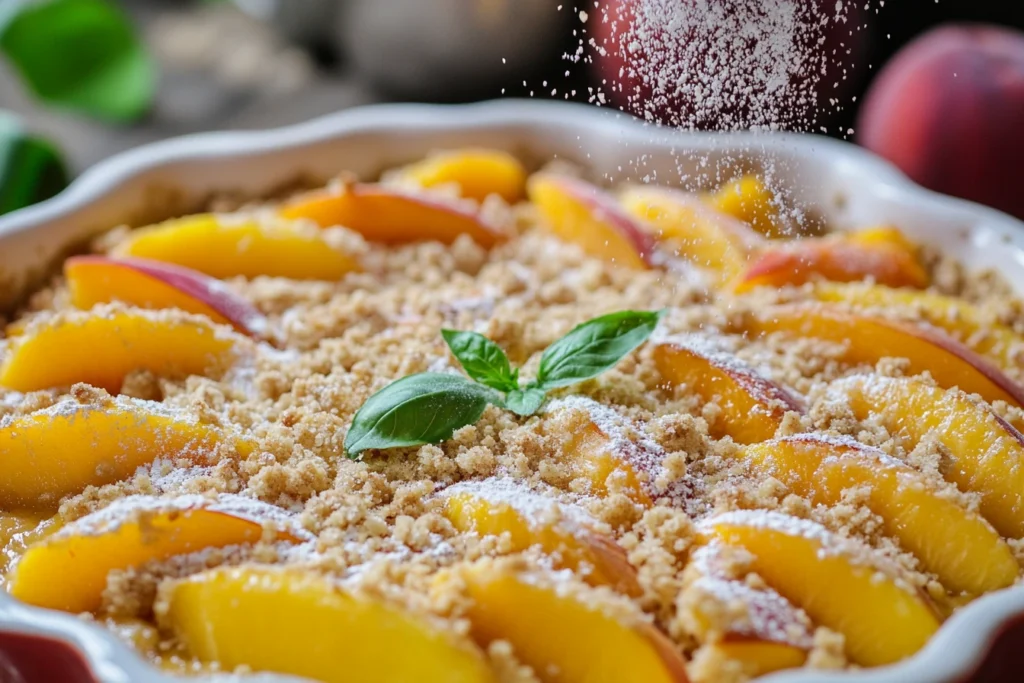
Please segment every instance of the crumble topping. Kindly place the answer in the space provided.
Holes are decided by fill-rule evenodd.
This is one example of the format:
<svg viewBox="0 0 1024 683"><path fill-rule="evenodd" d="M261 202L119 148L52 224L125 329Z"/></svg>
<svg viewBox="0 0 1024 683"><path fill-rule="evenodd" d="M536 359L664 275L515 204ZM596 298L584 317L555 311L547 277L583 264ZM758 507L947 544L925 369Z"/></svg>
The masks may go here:
<svg viewBox="0 0 1024 683"><path fill-rule="evenodd" d="M779 333L754 338L741 334L743 322L771 305L811 300L811 287L765 288L738 297L711 292L690 268L632 271L602 262L536 228L530 205L509 206L491 197L484 209L518 236L488 251L462 235L450 247L431 242L383 247L338 226L319 233L361 257L365 268L334 282L308 282L266 277L227 279L222 286L250 301L267 317L266 342L241 341L245 360L207 376L163 377L141 370L130 374L119 397L88 386L22 393L0 389L0 430L27 415L70 418L116 406L215 427L244 438L250 446L158 459L118 483L95 486L60 502L58 538L97 533L151 514L207 506L295 533L301 544L279 543L268 533L255 545L213 548L109 574L99 619L150 657L177 671L200 672L218 668L193 661L163 626L161 595L174 581L218 565L274 564L329 577L347 590L386 600L462 636L469 632L463 582L455 568L467 560L512 569L627 624L654 624L687 655L694 683L747 679L713 644L726 627L741 633L763 632L808 651L808 666L826 669L846 667L842 636L812 622L801 610L781 623L783 597L765 591L763 579L744 568L742 553L712 558L700 537L714 523L737 522L791 530L822 543L822 552L842 554L899 579L904 588L924 591L944 605L954 602L940 582L883 531L881 521L866 505L869 490L850 487L835 507L815 506L773 478L754 478L736 455L740 447L730 438L713 439L707 426L744 418L684 387L666 386L655 365L650 346L665 341L700 350L722 368L748 367L783 388L768 398L788 409L776 437L810 432L837 446L865 444L876 449L880 464L902 463L936 476L936 490L972 511L979 498L941 484L943 446L930 438L910 446L876 420L855 420L841 389L844 378L869 374L879 381L905 374L906 362L886 358L874 366L841 364L842 345ZM579 323L611 311L668 309L652 342L598 377L559 391L540 414L526 418L489 406L480 420L441 444L367 452L361 461L348 460L342 448L352 417L369 396L400 377L423 371L460 372L439 334L442 327L478 331L500 345L528 380L536 374L542 350ZM535 549L512 554L508 538L458 532L444 514L444 499L461 491L507 504L540 520L562 517L608 533L627 553L642 590L635 598L591 586ZM1005 298L1006 286L993 276L967 274L948 257L926 252L936 291L975 303L984 317L1024 333L1024 307ZM603 450L634 465L651 506L641 505L613 480L599 496L573 458L573 439L590 428L604 437ZM60 279L34 296L14 325L20 332L75 318L65 285ZM497 640L484 653L502 683L531 683L539 680L505 641ZM894 319L929 322L920 308L868 309ZM1012 425L1024 422L1022 410L1000 403L994 411ZM175 310L144 313L155 320L203 320ZM117 229L95 243L106 252L130 233ZM91 314L114 315L125 307L111 303ZM1023 365L1006 370L1015 379L1024 379ZM1018 558L1024 560L1022 541L1010 539ZM693 615L717 615L710 627ZM237 333L220 326L215 334L237 338Z"/></svg>

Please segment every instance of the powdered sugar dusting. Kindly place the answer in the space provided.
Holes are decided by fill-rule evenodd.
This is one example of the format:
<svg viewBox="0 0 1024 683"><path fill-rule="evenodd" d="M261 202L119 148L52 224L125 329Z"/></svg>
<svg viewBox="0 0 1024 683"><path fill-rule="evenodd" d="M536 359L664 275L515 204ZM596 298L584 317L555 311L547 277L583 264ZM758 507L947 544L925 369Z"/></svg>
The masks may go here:
<svg viewBox="0 0 1024 683"><path fill-rule="evenodd" d="M731 625L731 632L740 635L753 636L760 640L783 643L809 650L813 644L813 638L809 628L809 620L784 597L771 588L754 588L737 579L730 577L726 569L727 562L722 556L723 547L721 543L713 541L693 552L689 566L698 572L699 577L689 586L710 594L721 603L737 603L745 605L747 620Z"/></svg>
<svg viewBox="0 0 1024 683"><path fill-rule="evenodd" d="M195 419L183 410L169 404L132 398L125 396L111 397L109 403L103 405L85 404L73 398L65 398L44 409L35 411L29 416L11 414L0 417L0 429L7 429L29 420L33 422L42 422L55 419L70 420L87 417L94 412L108 413L114 410L138 414L140 419L153 415L172 419L187 424L195 424Z"/></svg>
<svg viewBox="0 0 1024 683"><path fill-rule="evenodd" d="M188 494L169 499L155 496L137 495L117 499L106 507L71 523L53 535L54 540L86 535L92 536L115 532L124 525L138 521L141 515L154 514L185 514L199 510L218 512L251 521L258 524L272 524L298 538L311 541L312 536L298 525L296 517L281 508L253 499L233 494L220 494L213 498L195 494Z"/></svg>
<svg viewBox="0 0 1024 683"><path fill-rule="evenodd" d="M595 520L584 509L575 504L554 501L551 496L530 490L526 485L513 479L505 477L492 477L481 480L462 482L449 487L442 492L443 496L448 497L464 494L480 498L492 504L503 504L509 506L530 522L542 522L554 509L561 520L572 524L575 529L595 525Z"/></svg>
<svg viewBox="0 0 1024 683"><path fill-rule="evenodd" d="M789 392L763 376L732 353L726 351L718 340L709 335L698 333L689 333L663 337L658 342L671 346L702 359L725 373L728 377L756 400L761 406L778 406L779 410L804 411L800 401Z"/></svg>
<svg viewBox="0 0 1024 683"><path fill-rule="evenodd" d="M831 555L855 558L866 554L859 551L855 544L832 533L819 523L768 510L737 510L716 515L700 522L699 527L702 531L710 533L720 526L739 526L774 531L789 536L801 537L814 542L820 546L819 557Z"/></svg>
<svg viewBox="0 0 1024 683"><path fill-rule="evenodd" d="M689 477L669 482L662 486L657 485L664 470L663 462L666 456L664 449L638 429L631 429L627 419L611 408L584 396L574 395L550 401L544 411L551 413L561 410L576 410L585 412L593 424L609 441L608 448L637 470L647 475L647 480L642 483L645 493L653 499L687 511L692 516L698 516L702 511L695 507L699 487L704 486L701 481Z"/></svg>
<svg viewBox="0 0 1024 683"><path fill-rule="evenodd" d="M231 494L219 494L215 500L207 509L264 524L270 524L283 531L303 540L312 540L313 536L299 525L297 517L291 513L279 507L248 497Z"/></svg>
<svg viewBox="0 0 1024 683"><path fill-rule="evenodd" d="M745 605L747 620L734 623L732 630L734 634L755 637L759 640L782 643L809 650L813 644L812 637L796 609L783 597L772 589L755 589L739 581L707 576L697 579L691 586L706 592L724 603L739 603Z"/></svg>
<svg viewBox="0 0 1024 683"><path fill-rule="evenodd" d="M874 580L888 579L905 591L913 593L917 590L905 580L903 570L890 559L874 551L862 541L837 535L819 523L770 510L737 510L719 514L698 522L698 528L702 533L713 535L718 527L738 526L773 531L787 536L803 538L817 545L816 556L818 560L841 557L851 565L872 571Z"/></svg>
<svg viewBox="0 0 1024 683"><path fill-rule="evenodd" d="M626 432L627 420L613 409L584 396L573 395L550 401L544 412L552 413L561 410L576 410L585 412L598 430L610 440L610 447L639 469L653 476L661 466L665 453L657 443L641 435L634 441Z"/></svg>
<svg viewBox="0 0 1024 683"><path fill-rule="evenodd" d="M148 476L153 487L162 493L173 493L179 491L190 481L204 477L212 476L216 470L211 466L177 467L172 461L160 458L147 465L140 467L138 473Z"/></svg>
<svg viewBox="0 0 1024 683"><path fill-rule="evenodd" d="M725 339L720 336L714 336L695 332L663 336L657 340L661 344L672 345L688 351L694 355L705 359L719 368L737 373L750 373L754 371L726 348Z"/></svg>
<svg viewBox="0 0 1024 683"><path fill-rule="evenodd" d="M863 457L869 458L882 467L908 469L905 464L890 456L880 449L863 444L851 437L846 435L823 432L816 432L790 436L779 440L780 443L791 443L812 444L833 452L827 457L832 458L840 457L851 452Z"/></svg>

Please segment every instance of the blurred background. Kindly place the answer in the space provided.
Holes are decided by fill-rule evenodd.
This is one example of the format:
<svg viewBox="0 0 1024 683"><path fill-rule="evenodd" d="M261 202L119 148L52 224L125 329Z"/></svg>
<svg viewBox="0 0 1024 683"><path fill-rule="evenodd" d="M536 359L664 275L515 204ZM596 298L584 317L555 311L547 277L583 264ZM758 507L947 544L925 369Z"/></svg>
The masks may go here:
<svg viewBox="0 0 1024 683"><path fill-rule="evenodd" d="M587 30L597 31L591 14L632 0L277 0L0 0L0 214L51 194L83 169L114 153L148 141L198 131L279 126L366 103L390 101L459 102L505 97L557 98L629 108L623 98L594 95L622 64L588 45ZM956 145L985 146L988 141L971 139L973 129L1017 129L1016 141L1024 138L1024 33L938 40L938 71L974 83L974 91L954 94L976 111L965 121L940 100L916 93L922 113L909 112L900 94L928 79L927 67L906 66L909 80L897 78L870 104L869 92L882 70L910 42L943 24L974 22L1024 30L1024 0L846 0L847 22L820 47L841 55L839 73L825 76L831 103L795 127L844 138L860 138L862 123L870 128L859 141L894 160L920 181L1024 215L1023 192L963 188L947 176L928 178L937 156L964 158ZM942 128L940 151L906 150L908 133L890 120L915 125ZM1016 168L1024 143L1008 144L1004 138L983 165ZM792 0L839 7L843 0ZM949 118L948 125L927 122L939 114ZM672 112L656 111L655 117L673 122ZM948 94L951 89L939 83L930 89Z"/></svg>

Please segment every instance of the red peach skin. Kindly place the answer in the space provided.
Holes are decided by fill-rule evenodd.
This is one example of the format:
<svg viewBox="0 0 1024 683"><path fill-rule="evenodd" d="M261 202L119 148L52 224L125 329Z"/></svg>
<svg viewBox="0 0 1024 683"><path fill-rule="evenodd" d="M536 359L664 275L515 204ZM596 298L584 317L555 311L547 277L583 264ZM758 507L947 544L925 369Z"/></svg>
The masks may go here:
<svg viewBox="0 0 1024 683"><path fill-rule="evenodd" d="M256 337L266 331L267 320L253 305L233 292L218 280L182 266L145 259L96 256L78 256L66 260L64 270L72 302L77 308L88 309L98 304L119 301L143 308L157 309L174 308L206 316L215 322L232 325L239 331Z"/></svg>
<svg viewBox="0 0 1024 683"><path fill-rule="evenodd" d="M575 178L545 174L536 174L528 182L528 193L531 201L537 206L543 225L564 241L577 244L588 254L611 263L634 268L650 268L656 246L656 239L620 207L615 199L589 183Z"/></svg>
<svg viewBox="0 0 1024 683"><path fill-rule="evenodd" d="M476 211L472 211L457 203L442 202L428 195L420 195L372 184L354 184L345 185L339 190L327 189L300 196L280 209L282 216L289 219L309 219L322 227L343 226L360 233L369 241L396 244L420 241L436 241L449 244L461 235L466 234L483 247L490 248L507 238L503 231L484 220Z"/></svg>

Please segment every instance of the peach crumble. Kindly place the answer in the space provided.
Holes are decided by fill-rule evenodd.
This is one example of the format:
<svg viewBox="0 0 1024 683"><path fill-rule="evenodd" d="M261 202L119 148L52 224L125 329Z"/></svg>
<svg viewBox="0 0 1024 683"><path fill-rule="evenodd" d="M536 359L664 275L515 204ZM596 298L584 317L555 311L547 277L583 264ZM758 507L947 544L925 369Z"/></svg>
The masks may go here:
<svg viewBox="0 0 1024 683"><path fill-rule="evenodd" d="M76 613L110 628L156 665L185 673L274 671L327 681L492 683L739 682L781 669L867 667L897 662L916 653L955 610L979 596L1017 583L1024 555L1023 310L996 276L972 274L889 226L805 236L789 222L785 204L752 176L705 195L649 185L604 189L554 166L532 174L505 152L464 150L438 154L369 182L343 178L314 193L105 234L13 318L0 345L0 523L8 592L28 604Z"/></svg>

